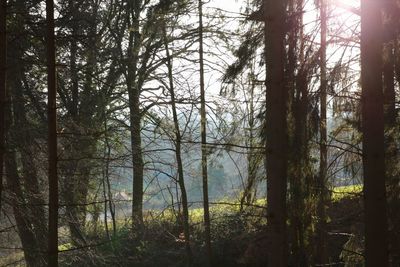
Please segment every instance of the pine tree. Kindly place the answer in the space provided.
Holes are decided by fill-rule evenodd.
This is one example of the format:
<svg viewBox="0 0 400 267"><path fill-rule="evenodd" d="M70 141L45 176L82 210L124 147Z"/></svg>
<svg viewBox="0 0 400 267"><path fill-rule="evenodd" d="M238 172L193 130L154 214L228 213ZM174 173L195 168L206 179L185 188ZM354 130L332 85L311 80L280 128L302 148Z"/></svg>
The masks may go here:
<svg viewBox="0 0 400 267"><path fill-rule="evenodd" d="M266 99L266 156L267 178L267 216L271 246L268 251L268 266L287 267L287 250L286 219L287 215L286 206L287 178L288 137L287 134L287 100L288 94L284 76L285 54L285 33L284 29L286 10L286 1L275 0L271 1L264 1L264 8L265 36L266 48L265 52L266 58L266 86L267 90Z"/></svg>
<svg viewBox="0 0 400 267"><path fill-rule="evenodd" d="M381 1L373 0L363 0L361 3L361 74L362 96L362 117L363 151L364 187L365 231L365 262L367 267L380 266L384 267L388 266L387 229L385 170L384 147L384 121L382 71L382 44L381 33L382 29L381 10Z"/></svg>
<svg viewBox="0 0 400 267"><path fill-rule="evenodd" d="M58 208L59 202L58 187L57 164L57 121L56 96L57 92L56 85L56 63L54 23L54 4L53 0L46 0L46 11L47 33L46 39L47 47L47 75L48 97L48 155L49 167L48 171L49 189L49 216L48 251L49 255L48 262L48 266L54 267L58 266Z"/></svg>

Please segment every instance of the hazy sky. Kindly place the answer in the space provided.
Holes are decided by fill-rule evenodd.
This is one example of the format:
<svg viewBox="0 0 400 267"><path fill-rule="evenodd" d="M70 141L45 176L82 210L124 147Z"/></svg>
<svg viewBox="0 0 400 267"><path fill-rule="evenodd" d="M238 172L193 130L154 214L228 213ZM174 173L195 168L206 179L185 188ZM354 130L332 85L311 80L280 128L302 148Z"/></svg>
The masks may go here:
<svg viewBox="0 0 400 267"><path fill-rule="evenodd" d="M239 12L241 6L242 6L247 2L244 0L211 0L209 4L206 5L216 7L232 12Z"/></svg>

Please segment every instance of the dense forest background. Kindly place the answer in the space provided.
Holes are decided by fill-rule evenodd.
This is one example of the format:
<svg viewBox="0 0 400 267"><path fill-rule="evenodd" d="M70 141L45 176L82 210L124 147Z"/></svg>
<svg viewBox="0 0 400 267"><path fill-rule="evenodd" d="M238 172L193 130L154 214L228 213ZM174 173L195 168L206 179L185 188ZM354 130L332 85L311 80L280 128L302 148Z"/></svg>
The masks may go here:
<svg viewBox="0 0 400 267"><path fill-rule="evenodd" d="M400 4L400 0L252 0L240 1L218 0L82 0L78 1L0 0L0 266L209 266L255 267L356 266L378 267L400 266L400 169L399 162Z"/></svg>

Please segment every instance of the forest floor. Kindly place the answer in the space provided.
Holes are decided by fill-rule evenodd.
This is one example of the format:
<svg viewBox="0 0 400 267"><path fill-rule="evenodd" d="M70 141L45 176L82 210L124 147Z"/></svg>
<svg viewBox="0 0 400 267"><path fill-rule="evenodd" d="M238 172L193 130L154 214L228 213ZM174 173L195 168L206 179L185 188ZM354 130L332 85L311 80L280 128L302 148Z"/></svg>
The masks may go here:
<svg viewBox="0 0 400 267"><path fill-rule="evenodd" d="M98 223L95 228L89 223L87 227L89 247L78 249L69 242L63 241L59 247L61 266L136 266L144 267L161 265L165 266L185 266L185 241L180 236L182 229L177 222L176 212L170 210L146 212L146 229L139 243L131 234L129 220L117 220L117 229L114 236L110 222L108 228L110 238L107 237L104 223ZM265 265L265 252L268 248L267 237L264 232L266 223L265 214L265 200L259 200L252 206L246 207L241 213L239 203L224 202L214 203L211 209L213 250L217 266L244 267L248 266L255 267ZM336 187L332 193L332 201L328 209L328 253L332 263L339 263L334 266L344 266L344 261L351 266L357 266L362 260L362 248L363 218L360 186ZM191 246L193 251L195 266L205 266L202 218L204 211L200 208L190 210L191 228ZM23 254L20 250L10 251L4 251L0 250L3 254L0 258L0 266L23 266ZM0 244L0 246L10 246L19 244ZM64 227L61 232L66 231Z"/></svg>

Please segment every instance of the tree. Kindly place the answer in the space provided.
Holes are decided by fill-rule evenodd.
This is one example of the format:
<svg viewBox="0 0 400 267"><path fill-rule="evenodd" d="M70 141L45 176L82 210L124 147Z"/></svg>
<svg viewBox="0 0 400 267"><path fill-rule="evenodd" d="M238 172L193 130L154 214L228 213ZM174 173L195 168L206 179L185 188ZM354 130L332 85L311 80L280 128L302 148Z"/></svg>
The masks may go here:
<svg viewBox="0 0 400 267"><path fill-rule="evenodd" d="M47 72L48 78L47 82L48 88L48 155L49 167L48 171L49 189L49 223L48 230L49 228L48 241L48 266L54 267L58 265L58 208L59 202L58 187L57 164L57 118L56 97L57 93L56 84L56 64L54 22L54 4L53 0L46 0L46 12L47 34L46 38L47 42Z"/></svg>
<svg viewBox="0 0 400 267"><path fill-rule="evenodd" d="M243 210L245 205L251 205L256 199L256 188L258 180L260 166L264 159L264 155L257 148L262 147L260 146L259 134L260 128L257 121L257 105L259 101L258 96L255 96L257 85L257 75L254 71L254 65L253 65L248 76L250 85L245 85L243 92L246 106L245 110L243 127L247 130L245 133L245 139L244 141L247 148L247 178L244 185L243 193L240 199L240 209ZM233 135L237 135L237 131L233 130ZM250 92L244 92L247 88Z"/></svg>
<svg viewBox="0 0 400 267"><path fill-rule="evenodd" d="M285 24L286 6L286 1L275 0L273 1L265 1L263 6L265 27L265 39L266 85L267 90L266 97L266 157L267 179L267 216L269 232L269 237L271 241L271 247L268 248L268 266L283 267L287 265L286 209L287 175L287 154L288 150L287 123L287 98L288 94L284 76L285 54L285 32L282 26Z"/></svg>
<svg viewBox="0 0 400 267"><path fill-rule="evenodd" d="M144 163L141 134L142 124L142 118L153 105L142 107L141 98L142 94L147 90L144 88L145 83L149 81L151 74L161 65L165 63L165 58L158 60L155 59L156 54L163 46L163 38L158 32L160 25L160 15L167 13L174 7L175 2L180 9L179 1L159 1L154 4L144 1L129 1L126 5L122 5L120 11L123 17L117 16L115 23L116 29L109 29L112 31L116 30L119 34L114 34L114 38L118 46L120 58L119 58L123 71L128 98L129 118L129 126L131 146L133 174L132 191L133 189L132 206L132 228L137 230L138 235L143 229L143 194L144 172ZM122 41L125 40L125 30L129 32L127 38L127 46L125 50L121 45ZM144 21L140 18L144 16Z"/></svg>
<svg viewBox="0 0 400 267"><path fill-rule="evenodd" d="M126 82L129 102L131 145L133 173L133 178L132 219L133 227L141 231L143 226L143 176L144 166L141 139L141 121L140 98L141 84L143 77L138 78L139 58L139 53L141 45L140 22L140 16L143 11L142 1L128 1L126 14L128 23L127 28L134 30L129 30L127 57L128 63L126 69ZM143 73L146 68L146 62L144 62L144 66ZM146 60L150 59L148 55ZM152 40L155 37L151 36Z"/></svg>
<svg viewBox="0 0 400 267"><path fill-rule="evenodd" d="M38 150L37 142L46 143L47 135L42 131L46 128L45 104L41 104L42 98L37 96L33 90L32 79L28 78L28 73L42 75L44 74L35 69L37 60L27 60L26 51L36 48L36 45L43 47L42 41L38 41L35 45L27 40L39 40L38 36L43 36L44 25L37 28L33 27L40 16L35 16L34 12L37 2L32 2L28 5L26 1L16 0L7 8L12 16L8 16L7 49L8 68L7 75L7 105L5 105L5 134L6 138L5 173L7 193L10 198L8 202L12 209L16 227L24 252L25 259L28 266L47 266L47 260L47 242L48 226L45 208L47 203L45 189L41 185L46 183L45 177L41 178L38 165L46 166L47 153L42 153L47 149ZM34 34L34 39L29 38ZM27 105L27 99L29 99L29 105Z"/></svg>
<svg viewBox="0 0 400 267"><path fill-rule="evenodd" d="M0 3L0 217L2 212L3 178L4 163L5 145L5 115L6 93L6 88L7 54L7 47L6 24L7 0L2 0Z"/></svg>
<svg viewBox="0 0 400 267"><path fill-rule="evenodd" d="M59 145L64 149L59 163L60 189L62 201L66 203L66 214L67 222L71 235L72 243L79 245L86 243L86 235L84 229L87 211L91 207L86 204L89 198L91 185L95 184L96 176L95 159L99 153L98 143L103 133L101 126L107 113L103 111L112 101L111 95L114 91L114 87L120 75L120 69L116 65L115 50L102 40L110 35L105 30L104 13L101 9L101 3L94 1L65 1L59 5L60 11L59 28L60 34L66 34L66 42L60 42L58 49L63 56L69 61L68 68L64 68L57 72L58 82L58 90L61 104L59 110L62 115L59 124L69 134L61 136ZM107 55L102 54L102 50L107 50ZM103 63L100 67L99 60Z"/></svg>
<svg viewBox="0 0 400 267"><path fill-rule="evenodd" d="M175 135L175 153L177 165L178 179L178 183L180 188L182 201L183 221L184 235L187 258L188 265L191 265L193 261L193 257L190 242L191 241L190 234L189 216L188 201L187 193L185 185L184 171L181 153L181 140L182 138L179 123L178 115L177 111L173 75L173 69L171 56L167 38L166 28L164 28L164 42L166 54L168 74L169 88L169 93L170 93L174 127Z"/></svg>
<svg viewBox="0 0 400 267"><path fill-rule="evenodd" d="M399 171L398 163L399 159L398 142L398 135L399 133L397 120L398 116L396 106L396 101L398 97L395 90L398 88L399 74L399 36L396 30L400 23L398 13L398 9L396 1L384 2L383 17L383 31L385 34L383 41L383 84L384 112L385 146L385 158L387 201L388 229L389 233L388 238L388 244L390 252L390 260L393 265L400 264L400 237L395 233L399 233L400 228L400 216L398 211L400 207L400 200Z"/></svg>
<svg viewBox="0 0 400 267"><path fill-rule="evenodd" d="M304 2L301 0L289 1L288 15L294 26L290 28L288 40L288 56L286 72L287 86L289 91L288 132L290 149L288 152L288 181L290 185L290 190L288 196L288 214L290 225L290 231L293 236L290 243L290 250L292 254L293 262L298 266L304 266L308 265L308 259L306 250L308 241L307 231L311 222L311 210L306 208L306 204L310 198L310 192L312 172L310 161L310 140L313 133L309 110L311 106L310 87L311 74L315 64L315 54L310 52L312 45L307 43L307 35L303 22Z"/></svg>
<svg viewBox="0 0 400 267"><path fill-rule="evenodd" d="M208 265L211 266L212 262L211 237L209 203L208 190L207 149L207 140L206 125L207 121L206 114L205 94L204 71L204 62L203 35L203 10L202 8L203 4L202 0L199 0L198 6L199 14L199 50L200 78L200 83L201 119L201 153L202 175L203 197L204 218L205 236L206 249L207 255Z"/></svg>
<svg viewBox="0 0 400 267"><path fill-rule="evenodd" d="M327 72L326 68L327 30L327 0L320 0L320 16L321 28L320 67L320 130L320 157L318 189L317 225L317 240L316 245L317 249L316 254L316 263L321 264L327 264L326 236L326 213L325 209L327 192L326 193L327 171L327 94Z"/></svg>
<svg viewBox="0 0 400 267"><path fill-rule="evenodd" d="M361 3L361 75L362 97L362 117L363 151L364 187L365 231L365 262L367 267L378 266L388 266L387 228L385 171L384 144L384 121L382 73L382 45L381 32L382 28L381 15L381 5L382 1L372 0L363 0Z"/></svg>

